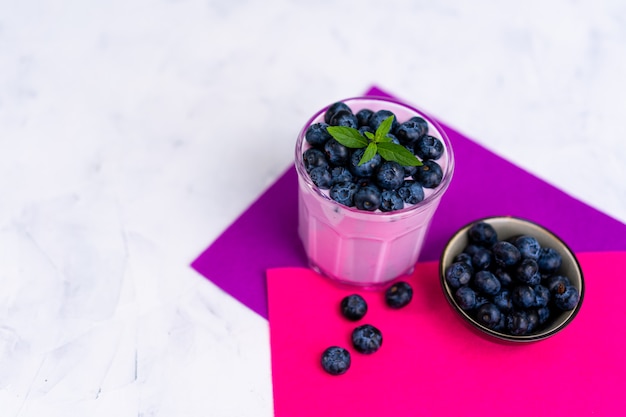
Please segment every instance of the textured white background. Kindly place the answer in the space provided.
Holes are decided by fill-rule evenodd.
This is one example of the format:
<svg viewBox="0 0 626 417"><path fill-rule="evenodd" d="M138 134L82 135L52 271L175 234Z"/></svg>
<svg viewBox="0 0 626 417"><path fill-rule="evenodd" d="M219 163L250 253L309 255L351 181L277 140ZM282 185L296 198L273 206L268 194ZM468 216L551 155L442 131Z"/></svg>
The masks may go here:
<svg viewBox="0 0 626 417"><path fill-rule="evenodd" d="M268 323L190 269L188 264L290 165L295 135L309 116L331 102L362 93L373 83L424 109L494 151L621 221L626 221L626 96L626 3L619 1L453 1L155 0L70 1L0 0L0 415L21 417L92 416L272 416Z"/></svg>

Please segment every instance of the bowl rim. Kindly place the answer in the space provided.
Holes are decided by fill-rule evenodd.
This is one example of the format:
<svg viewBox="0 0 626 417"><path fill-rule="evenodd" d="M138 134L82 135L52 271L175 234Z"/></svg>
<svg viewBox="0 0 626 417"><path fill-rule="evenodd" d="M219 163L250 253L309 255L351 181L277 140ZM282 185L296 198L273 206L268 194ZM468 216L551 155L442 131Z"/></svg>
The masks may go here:
<svg viewBox="0 0 626 417"><path fill-rule="evenodd" d="M585 283L583 271L577 258L573 250L556 234L542 225L535 221L517 216L508 215L506 216L489 216L476 219L464 225L455 232L446 243L439 260L439 276L441 288L447 301L465 323L470 325L473 329L502 341L515 342L534 342L546 339L556 334L565 328L578 314L582 306L585 293ZM576 307L570 311L566 319L561 323L547 331L518 336L499 332L489 328L481 324L472 318L467 312L460 308L454 299L453 292L445 280L445 269L444 260L448 258L448 252L452 243L461 237L474 224L480 222L490 222L491 221L510 220L518 224L525 224L546 233L561 244L562 248L574 262L574 268L580 277L579 300Z"/></svg>

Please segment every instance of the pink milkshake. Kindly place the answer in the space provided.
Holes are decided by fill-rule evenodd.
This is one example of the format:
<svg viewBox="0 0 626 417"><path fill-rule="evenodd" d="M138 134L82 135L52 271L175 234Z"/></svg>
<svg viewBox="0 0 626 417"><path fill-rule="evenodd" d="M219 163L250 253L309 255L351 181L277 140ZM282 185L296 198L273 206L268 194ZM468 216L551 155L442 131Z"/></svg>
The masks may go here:
<svg viewBox="0 0 626 417"><path fill-rule="evenodd" d="M343 283L367 287L378 287L412 271L420 253L432 218L451 180L454 168L454 159L450 142L444 131L433 121L410 106L385 98L364 97L342 100L355 113L364 108L374 111L388 110L394 113L399 124L416 115L428 121L428 134L439 139L444 144L444 152L436 162L442 167L443 179L435 189L426 189L423 201L413 205L407 205L402 209L390 212L374 211L365 211L343 205L331 199L327 190L322 190L313 183L305 168L302 155L309 146L305 139L306 130L312 124L324 121L325 108L313 116L299 134L296 146L295 163L298 174L299 192L299 222L298 231L306 252L311 268L332 279Z"/></svg>

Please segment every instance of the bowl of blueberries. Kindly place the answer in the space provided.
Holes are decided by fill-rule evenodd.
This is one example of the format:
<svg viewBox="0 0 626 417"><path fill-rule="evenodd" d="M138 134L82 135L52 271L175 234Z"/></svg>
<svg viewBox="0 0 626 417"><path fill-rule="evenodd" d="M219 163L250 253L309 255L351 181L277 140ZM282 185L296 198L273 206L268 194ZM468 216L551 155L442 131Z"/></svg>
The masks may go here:
<svg viewBox="0 0 626 417"><path fill-rule="evenodd" d="M440 281L445 296L452 307L465 322L482 333L503 341L516 342L530 342L542 340L557 334L570 324L580 310L585 292L584 277L577 258L565 242L552 232L537 223L520 218L503 216L479 219L463 227L454 234L445 247L440 260Z"/></svg>

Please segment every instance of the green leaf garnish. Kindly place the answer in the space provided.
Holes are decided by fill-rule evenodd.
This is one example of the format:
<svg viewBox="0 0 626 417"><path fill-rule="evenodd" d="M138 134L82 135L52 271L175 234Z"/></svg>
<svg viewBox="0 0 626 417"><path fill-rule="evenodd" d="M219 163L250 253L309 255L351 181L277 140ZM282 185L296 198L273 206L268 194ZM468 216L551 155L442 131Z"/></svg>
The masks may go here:
<svg viewBox="0 0 626 417"><path fill-rule="evenodd" d="M330 135L341 144L349 148L365 148L364 154L358 164L359 165L369 161L378 153L384 159L388 161L394 161L403 166L421 166L422 162L411 152L403 146L393 143L391 137L388 136L393 123L394 116L390 116L382 121L374 134L365 131L363 135L356 129L350 127L340 126L330 126L326 129Z"/></svg>
<svg viewBox="0 0 626 417"><path fill-rule="evenodd" d="M374 142L370 142L366 148L363 154L361 159L358 164L359 166L368 161L372 159L376 154L378 150L378 145Z"/></svg>
<svg viewBox="0 0 626 417"><path fill-rule="evenodd" d="M387 142L382 142L377 145L378 152L381 156L381 157L388 161L394 161L398 163L403 166L419 166L423 165L421 161L412 153L407 149L404 146L393 143Z"/></svg>
<svg viewBox="0 0 626 417"><path fill-rule="evenodd" d="M330 126L326 129L330 135L341 144L349 148L365 148L368 144L368 140L360 134L360 132L354 128L342 126Z"/></svg>

